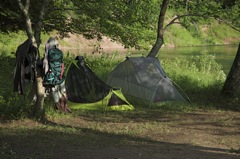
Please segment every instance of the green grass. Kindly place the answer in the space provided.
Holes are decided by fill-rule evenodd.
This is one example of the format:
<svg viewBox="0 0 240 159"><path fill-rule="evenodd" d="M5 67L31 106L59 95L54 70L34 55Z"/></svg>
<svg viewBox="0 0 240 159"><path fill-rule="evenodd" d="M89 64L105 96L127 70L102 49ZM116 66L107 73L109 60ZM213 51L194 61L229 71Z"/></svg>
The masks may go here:
<svg viewBox="0 0 240 159"><path fill-rule="evenodd" d="M181 25L172 25L164 32L165 45L171 45L171 44L178 47L181 46L192 46L213 45L234 44L239 44L239 39L240 33L229 26L223 23L217 21L211 20L200 21L194 23L188 22L186 28ZM169 14L166 18L166 19L171 20L174 15L169 15L173 13L167 13Z"/></svg>
<svg viewBox="0 0 240 159"><path fill-rule="evenodd" d="M170 79L172 79L181 93L182 93L192 101L192 104L179 106L178 104L163 104L157 107L159 109L167 110L175 112L184 112L193 110L198 108L211 109L221 109L238 107L239 105L238 101L227 101L220 96L220 92L226 78L226 76L219 65L215 61L214 56L204 53L201 55L190 57L173 58L175 59L167 58L161 59L162 66ZM11 55L9 56L2 54L0 57L1 66L0 73L0 85L2 89L0 91L0 117L5 118L24 118L30 116L32 109L31 102L29 99L31 84L26 87L25 95L21 96L13 92L13 87L12 82L15 59ZM111 56L103 55L99 57L85 57L85 59L90 68L96 73L98 77L104 81L106 80L107 76L123 59L115 58L116 54ZM54 116L54 111L52 108L53 103L52 103L51 99L46 98L45 103L47 112ZM68 65L70 60L74 56L68 55L65 60Z"/></svg>
<svg viewBox="0 0 240 159"><path fill-rule="evenodd" d="M207 53L203 53L200 55L191 57L167 58L161 59L161 63L168 76L181 88L180 91L183 90L192 101L194 106L192 107L202 107L217 108L236 107L233 105L239 105L237 100L226 101L220 97L219 92L220 92L226 77L220 65L215 62L215 57ZM31 106L28 97L31 91L27 88L24 96L20 96L12 91L13 87L12 82L15 58L15 52L19 44L26 40L25 32L21 32L7 34L3 33L0 33L0 63L1 61L0 70L0 87L1 85L0 94L0 117L15 118L28 117L31 111ZM203 44L204 39L210 41L208 44L222 44L224 38L235 38L239 37L239 33L231 29L225 25L220 25L215 22L210 22L207 30L203 33L190 32L178 25L169 27L171 28L165 33L165 44L173 44L177 46L190 46ZM124 58L120 56L118 52L114 52L112 55L102 53L100 56L85 56L85 59L90 68L96 73L99 78L105 81L108 75L116 65L124 60ZM42 56L44 52L44 43L50 36L46 34L42 34L42 39L43 43L40 47L40 52ZM67 66L69 66L71 60L75 58L74 55L69 54L65 54L65 61ZM51 108L51 100L46 100L45 104L49 111L55 112ZM61 45L66 46L64 45L70 46L60 39ZM181 109L187 108L189 111L191 106L183 106ZM170 108L172 108L181 111L176 105ZM168 107L164 105L161 109ZM192 30L190 25L190 30Z"/></svg>
<svg viewBox="0 0 240 159"><path fill-rule="evenodd" d="M233 118L230 112L239 110L240 106L240 101L237 99L225 99L220 96L220 92L226 77L222 70L221 66L215 62L214 56L203 53L200 56L175 58L174 59L168 58L161 59L161 63L165 71L170 78L180 86L191 100L192 104L164 104L157 106L153 105L149 107L136 106L134 111L121 112L109 111L88 111L78 110L69 115L65 115L55 111L50 97L45 99L46 116L48 120L44 123L38 123L33 121L29 121L33 107L29 98L30 88L26 88L26 94L23 96L13 92L12 80L15 60L15 55L16 47L25 40L25 33L20 32L18 33L4 34L0 32L0 135L0 154L1 158L9 158L13 159L21 158L25 159L40 158L57 158L62 157L63 153L85 149L94 147L96 149L108 146L119 146L127 144L131 145L146 146L152 145L155 147L162 145L159 149L165 147L174 148L180 146L176 144L169 144L165 145L161 142L159 142L164 135L172 136L181 134L181 126L187 123L191 126L192 119L188 120L184 123L183 118L187 115L197 115L211 110L211 114L204 121L208 126L212 124L219 126L214 131L224 127L231 128L239 126L237 122L237 118ZM225 35L232 37L240 36L233 31L230 31L224 26L220 28L212 26L208 34L200 36L196 38L196 34L190 33L181 28L169 29L173 32L166 32L166 43L172 43L178 46L185 46L200 45L206 42L209 44L222 44ZM92 70L105 82L107 76L115 66L125 59L119 58L117 52L112 55L103 54L99 57L94 57L86 56L85 59ZM228 136L228 131L223 131L224 134L221 139L220 144L226 145L232 145L227 142L238 142L224 137ZM68 64L75 57L71 55L65 55L65 62ZM229 153L239 153L239 148L232 148L229 146ZM221 111L226 110L227 117L222 118ZM49 36L44 34L42 41L46 41ZM11 123L11 127L5 127L4 123ZM45 46L41 45L40 50L42 54ZM189 148L188 145L181 144L180 147ZM217 113L215 120L210 119ZM199 147L190 147L196 151ZM62 42L61 45L70 45ZM200 148L199 152L204 152ZM195 122L199 122L200 118ZM200 127L197 131L201 131ZM155 137L160 135L160 138Z"/></svg>

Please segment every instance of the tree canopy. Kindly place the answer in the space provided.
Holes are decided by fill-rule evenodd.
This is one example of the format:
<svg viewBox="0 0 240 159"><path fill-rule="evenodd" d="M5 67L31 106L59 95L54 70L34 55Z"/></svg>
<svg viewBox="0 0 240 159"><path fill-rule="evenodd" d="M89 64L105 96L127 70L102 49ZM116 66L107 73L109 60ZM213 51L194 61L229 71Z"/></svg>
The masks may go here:
<svg viewBox="0 0 240 159"><path fill-rule="evenodd" d="M182 27L189 29L197 23L207 22L206 18L213 18L225 23L239 31L239 10L240 0L197 0L195 1L189 0L129 0L49 0L1 0L0 13L0 31L9 32L21 30L25 30L28 37L36 48L41 44L41 32L46 32L57 31L63 37L68 36L68 33L76 33L84 35L87 38L96 38L101 39L103 35L109 37L113 40L120 42L127 47L143 48L147 46L153 46L150 52L147 56L156 56L164 42L164 33L169 26L176 23L181 24ZM40 67L35 71L36 83L36 96L37 94L36 108L41 110L36 112L36 118L42 118L44 114L43 104L44 102L44 89L42 86L42 77ZM167 10L175 10L174 14L169 17L165 17Z"/></svg>
<svg viewBox="0 0 240 159"><path fill-rule="evenodd" d="M153 45L156 38L157 24L159 14L162 3L162 0L150 0L146 1L136 0L123 0L119 1L103 0L99 1L93 0L49 0L47 3L43 20L42 29L43 32L50 32L54 30L58 31L61 36L66 36L70 33L76 33L84 35L87 38L91 38L96 37L101 39L102 35L106 35L112 39L121 42L127 47L143 48L146 42L146 46ZM169 5L166 7L170 10L173 9L177 13L172 17L168 17L170 24L179 23L184 27L188 29L195 24L206 20L206 18L214 18L229 25L238 30L240 26L239 15L240 0L213 0L215 1L201 0L194 1L188 0L177 0L173 1L169 0ZM6 32L10 31L25 30L25 23L22 17L22 13L16 0L2 0L0 8L0 17L1 21L0 26L0 30ZM35 26L39 20L39 16L43 0L31 0L30 3L29 13L33 28L34 30ZM27 0L20 1L25 5ZM169 26L165 21L164 26Z"/></svg>

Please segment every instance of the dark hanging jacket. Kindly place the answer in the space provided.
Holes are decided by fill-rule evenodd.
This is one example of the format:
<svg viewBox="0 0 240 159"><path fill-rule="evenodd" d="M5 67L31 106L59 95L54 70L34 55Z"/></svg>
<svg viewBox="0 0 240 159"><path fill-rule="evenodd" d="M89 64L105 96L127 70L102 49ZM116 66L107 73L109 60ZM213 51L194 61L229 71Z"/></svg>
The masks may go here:
<svg viewBox="0 0 240 159"><path fill-rule="evenodd" d="M13 81L14 87L14 92L19 92L17 93L23 94L24 92L24 87L26 83L26 82L33 81L34 79L34 75L32 61L34 61L33 52L33 48L31 40L28 39L22 44L18 46L16 53L16 59L14 73L14 77Z"/></svg>

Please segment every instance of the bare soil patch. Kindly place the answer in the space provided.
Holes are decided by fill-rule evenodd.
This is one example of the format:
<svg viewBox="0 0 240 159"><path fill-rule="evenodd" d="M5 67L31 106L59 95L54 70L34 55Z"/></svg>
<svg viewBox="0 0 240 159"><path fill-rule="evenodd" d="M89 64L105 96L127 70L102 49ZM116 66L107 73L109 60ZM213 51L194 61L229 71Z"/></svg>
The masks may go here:
<svg viewBox="0 0 240 159"><path fill-rule="evenodd" d="M98 54L107 53L111 53L120 51L122 52L126 52L131 49L126 49L123 44L117 42L110 39L110 38L103 36L101 40L96 39L98 38L91 39L87 39L85 38L81 35L73 34L74 35L70 35L70 37L63 38L60 42L60 46L62 50L71 52L73 54L87 54L89 55L94 54L96 57Z"/></svg>
<svg viewBox="0 0 240 159"><path fill-rule="evenodd" d="M0 128L0 155L4 158L58 158L95 159L240 159L240 112L220 111L196 111L198 112L170 114L147 112L147 114L140 112L136 114L117 114L106 113L100 114L84 113L68 115L60 115L59 117L51 118L45 123L39 123L28 119L9 121L1 121Z"/></svg>

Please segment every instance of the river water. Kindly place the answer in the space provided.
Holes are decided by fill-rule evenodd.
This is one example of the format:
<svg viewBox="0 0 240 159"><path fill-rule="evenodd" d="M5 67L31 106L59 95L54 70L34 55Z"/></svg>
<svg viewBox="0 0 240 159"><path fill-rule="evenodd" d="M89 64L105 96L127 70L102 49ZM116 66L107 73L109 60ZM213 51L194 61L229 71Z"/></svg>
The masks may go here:
<svg viewBox="0 0 240 159"><path fill-rule="evenodd" d="M230 70L235 57L238 49L238 45L226 45L222 46L211 46L193 47L186 47L168 48L161 48L158 55L159 58L173 57L188 56L200 55L204 53L207 53L215 56L216 62L222 65L223 70L227 75ZM141 54L147 54L147 52L143 53Z"/></svg>
<svg viewBox="0 0 240 159"><path fill-rule="evenodd" d="M164 47L160 49L158 56L161 60L163 58L172 57L189 56L200 55L204 53L207 53L215 56L216 62L222 65L223 71L227 74L228 74L230 70L238 49L238 45L222 45L220 46L211 46L191 47L184 47L168 48L164 48ZM119 50L112 48L112 49L105 52L104 50L104 52L108 54L110 53L117 52L117 57L123 58L124 59L127 55L138 56L145 56L147 55L149 51L143 51L123 50ZM84 52L88 54L90 56L97 56L101 54L97 53L91 54L91 49L89 50L67 50L69 51L76 54L80 55L84 55ZM81 52L80 54L78 53Z"/></svg>

